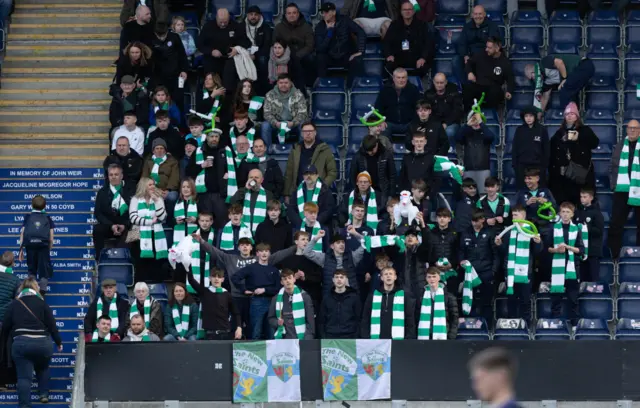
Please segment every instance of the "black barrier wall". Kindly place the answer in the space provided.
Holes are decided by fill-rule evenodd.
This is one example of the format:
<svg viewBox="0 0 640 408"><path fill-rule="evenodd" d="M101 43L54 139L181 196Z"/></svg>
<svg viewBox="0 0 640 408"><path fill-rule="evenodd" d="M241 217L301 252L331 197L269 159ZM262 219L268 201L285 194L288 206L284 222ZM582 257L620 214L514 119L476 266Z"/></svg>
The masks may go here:
<svg viewBox="0 0 640 408"><path fill-rule="evenodd" d="M640 342L628 341L562 341L554 342L532 341L486 342L405 340L393 342L391 370L391 399L418 401L422 400L455 401L474 399L470 384L467 363L472 354L487 347L499 345L511 349L518 358L520 367L517 383L518 398L522 400L539 400L548 399L582 401L636 400L640 399ZM171 343L119 343L86 345L85 393L87 401L157 401L170 400L193 401L232 401L232 342L215 342L199 341ZM301 391L303 400L322 399L319 340L301 341Z"/></svg>

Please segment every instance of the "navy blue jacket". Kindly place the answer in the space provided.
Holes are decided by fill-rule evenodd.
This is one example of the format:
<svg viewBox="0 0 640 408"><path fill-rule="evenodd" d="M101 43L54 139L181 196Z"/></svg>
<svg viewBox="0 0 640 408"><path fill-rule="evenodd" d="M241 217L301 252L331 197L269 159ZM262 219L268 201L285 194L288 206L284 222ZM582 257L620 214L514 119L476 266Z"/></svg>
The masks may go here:
<svg viewBox="0 0 640 408"><path fill-rule="evenodd" d="M265 290L264 296L275 296L278 292L280 288L280 272L275 266L269 265L262 265L257 262L241 268L238 272L231 276L232 283L234 284L238 291L244 293L245 290L253 291L258 288L264 288Z"/></svg>
<svg viewBox="0 0 640 408"><path fill-rule="evenodd" d="M588 228L588 257L602 257L604 225L604 218L599 205L599 202L595 198L590 206L586 207L581 204L577 207L575 216L574 217L574 223L586 223Z"/></svg>
<svg viewBox="0 0 640 408"><path fill-rule="evenodd" d="M362 308L360 298L355 289L347 287L345 293L337 293L332 288L331 292L324 297L319 313L318 322L318 329L321 338L331 339L344 338L355 339L358 335L360 325Z"/></svg>
<svg viewBox="0 0 640 408"><path fill-rule="evenodd" d="M478 195L471 197L463 193L464 197L456 204L455 211L455 216L452 222L453 228L456 232L460 233L464 231L471 226L472 214L473 209L476 207L478 199Z"/></svg>
<svg viewBox="0 0 640 408"><path fill-rule="evenodd" d="M462 33L457 46L458 55L462 57L465 56L470 56L478 52L484 52L487 40L490 37L495 37L502 38L498 25L486 17L485 20L478 28L473 20L466 23L463 28Z"/></svg>
<svg viewBox="0 0 640 408"><path fill-rule="evenodd" d="M459 257L460 261L465 260L470 262L483 282L491 282L498 271L500 266L500 258L498 250L495 244L495 234L491 229L485 226L476 236L475 230L471 226L460 234L460 250Z"/></svg>
<svg viewBox="0 0 640 408"><path fill-rule="evenodd" d="M366 35L363 29L346 16L338 14L336 14L336 19L334 27L328 29L324 20L322 20L315 26L315 49L317 54L327 54L334 59L341 59L351 54L354 49L364 54L366 39ZM356 47L351 47L351 34L356 35Z"/></svg>
<svg viewBox="0 0 640 408"><path fill-rule="evenodd" d="M393 85L385 86L378 95L375 106L381 114L385 116L387 122L399 124L408 124L417 117L415 108L417 101L421 99L421 95L417 87L411 83L407 83L405 87L401 90L399 95Z"/></svg>
<svg viewBox="0 0 640 408"><path fill-rule="evenodd" d="M528 207L526 203L528 199L532 197L531 192L527 189L519 190L516 196L516 205L519 204L526 208L527 214L526 218L531 221L535 223L537 226L542 225L546 225L547 221L540 219L537 215L537 213L539 206L538 202L529 206ZM557 204L550 190L546 188L539 187L537 193L537 197L545 198L553 204L554 208L557 208Z"/></svg>

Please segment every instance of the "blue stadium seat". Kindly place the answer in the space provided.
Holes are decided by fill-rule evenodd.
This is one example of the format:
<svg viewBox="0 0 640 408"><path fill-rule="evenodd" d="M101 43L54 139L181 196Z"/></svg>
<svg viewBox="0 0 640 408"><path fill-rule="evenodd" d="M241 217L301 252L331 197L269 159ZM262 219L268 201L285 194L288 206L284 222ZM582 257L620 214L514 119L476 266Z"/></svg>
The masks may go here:
<svg viewBox="0 0 640 408"><path fill-rule="evenodd" d="M573 43L550 43L548 49L548 54L579 54L579 44Z"/></svg>
<svg viewBox="0 0 640 408"><path fill-rule="evenodd" d="M338 77L325 77L323 78L317 78L314 85L313 92L317 92L340 93L345 93L345 82L344 78Z"/></svg>
<svg viewBox="0 0 640 408"><path fill-rule="evenodd" d="M501 319L503 318L497 320L493 338L496 340L530 340L530 337L526 322L522 319Z"/></svg>
<svg viewBox="0 0 640 408"><path fill-rule="evenodd" d="M382 58L383 56L382 51L382 47L380 42L370 41L366 43L365 48L364 58Z"/></svg>
<svg viewBox="0 0 640 408"><path fill-rule="evenodd" d="M312 95L311 106L313 111L317 110L330 111L338 111L344 113L346 112L346 93L320 93L314 92Z"/></svg>
<svg viewBox="0 0 640 408"><path fill-rule="evenodd" d="M282 145L278 144L272 144L270 154L287 158L290 153L292 149L292 145L290 144L286 144Z"/></svg>
<svg viewBox="0 0 640 408"><path fill-rule="evenodd" d="M473 317L468 317L459 319L458 330L456 340L466 340L473 341L486 340L490 340L490 336L487 327L487 323L483 318Z"/></svg>
<svg viewBox="0 0 640 408"><path fill-rule="evenodd" d="M592 78L590 78L586 88L588 92L617 92L617 86L616 82L617 78L614 76L609 75L612 71L604 71L608 74L606 76L602 75L595 74ZM608 65L608 69L615 68L615 64L610 64L610 61L605 61L601 60L600 62L605 63L604 65Z"/></svg>
<svg viewBox="0 0 640 408"><path fill-rule="evenodd" d="M612 208L612 194L599 194L597 199L600 206L601 211L604 212L610 213Z"/></svg>
<svg viewBox="0 0 640 408"><path fill-rule="evenodd" d="M377 94L371 93L351 93L351 123L360 123L358 118L364 115L365 113L370 111L369 105L375 105Z"/></svg>
<svg viewBox="0 0 640 408"><path fill-rule="evenodd" d="M449 0L447 1L443 1L437 2L437 13L445 15L467 15L469 12L469 2L466 0Z"/></svg>
<svg viewBox="0 0 640 408"><path fill-rule="evenodd" d="M516 180L515 179L515 173L513 169L511 159L504 159L502 165L503 178L502 189L505 192L511 192L515 191Z"/></svg>
<svg viewBox="0 0 640 408"><path fill-rule="evenodd" d="M377 94L383 86L382 77L356 77L353 81L351 91L355 93L365 93L369 92Z"/></svg>
<svg viewBox="0 0 640 408"><path fill-rule="evenodd" d="M242 4L241 0L209 0L207 20L215 20L216 12L218 8L224 8L228 10L231 15L236 17L242 15Z"/></svg>
<svg viewBox="0 0 640 408"><path fill-rule="evenodd" d="M640 25L640 10L629 10L627 14L626 20L626 24L627 26L636 25ZM638 3L637 0L632 0L631 3Z"/></svg>
<svg viewBox="0 0 640 408"><path fill-rule="evenodd" d="M600 131L604 131L604 129L613 129L613 134L617 134L617 126L616 128L617 121L614 113L612 110L592 109L588 109L583 116L583 121L591 126L603 124L604 125L613 125L611 126L599 126L593 129L599 137Z"/></svg>
<svg viewBox="0 0 640 408"><path fill-rule="evenodd" d="M623 282L620 286L617 303L617 315L618 319L627 318L636 319L640 319L640 284Z"/></svg>
<svg viewBox="0 0 640 408"><path fill-rule="evenodd" d="M423 91L423 89L421 79L419 76L409 76L407 81L417 87L420 93L424 92Z"/></svg>
<svg viewBox="0 0 640 408"><path fill-rule="evenodd" d="M616 327L614 337L617 340L640 340L640 321L636 318L620 318Z"/></svg>
<svg viewBox="0 0 640 408"><path fill-rule="evenodd" d="M552 13L549 19L549 25L582 25L581 20L578 12L574 10L557 10Z"/></svg>
<svg viewBox="0 0 640 408"><path fill-rule="evenodd" d="M542 27L532 26L517 26L515 27L510 27L510 40L511 44L526 44L537 45L540 47L544 46L544 35Z"/></svg>
<svg viewBox="0 0 640 408"><path fill-rule="evenodd" d="M455 46L461 38L462 32L463 27L454 27L448 26L446 27L437 27L436 30L437 30L440 44L446 44L451 46L455 48Z"/></svg>
<svg viewBox="0 0 640 408"><path fill-rule="evenodd" d="M636 45L640 45L640 25L627 25L626 30L626 41L627 45L631 46L632 44L638 46Z"/></svg>
<svg viewBox="0 0 640 408"><path fill-rule="evenodd" d="M596 176L608 176L609 168L608 170L609 165L609 161L607 160L594 160L593 167L594 167L594 171Z"/></svg>
<svg viewBox="0 0 640 408"><path fill-rule="evenodd" d="M549 26L549 44L559 43L572 44L579 46L582 45L582 26L566 26L562 25L560 26Z"/></svg>
<svg viewBox="0 0 640 408"><path fill-rule="evenodd" d="M502 29L506 29L506 26L504 18L503 13L496 11L487 11L487 15L486 18L491 21L496 23L499 27L501 30L501 37L504 41L505 37L504 32L502 32Z"/></svg>
<svg viewBox="0 0 640 408"><path fill-rule="evenodd" d="M579 315L584 318L597 319L613 320L613 300L608 285L600 283L586 282L581 282L580 287L580 296L578 300L579 310Z"/></svg>
<svg viewBox="0 0 640 408"><path fill-rule="evenodd" d="M381 77L383 73L383 60L376 60L366 59L364 65L364 75L374 77Z"/></svg>
<svg viewBox="0 0 640 408"><path fill-rule="evenodd" d="M507 102L507 109L521 110L531 106L533 102L533 92L513 92L511 100Z"/></svg>
<svg viewBox="0 0 640 408"><path fill-rule="evenodd" d="M585 108L588 110L592 109L601 110L609 110L615 113L618 113L619 96L617 92L586 92L585 104Z"/></svg>
<svg viewBox="0 0 640 408"><path fill-rule="evenodd" d="M335 147L339 147L344 145L344 131L342 126L319 126L317 129L318 139L323 142Z"/></svg>
<svg viewBox="0 0 640 408"><path fill-rule="evenodd" d="M619 25L587 25L586 42L587 45L602 44L611 44L619 46L621 42L621 30Z"/></svg>
<svg viewBox="0 0 640 408"><path fill-rule="evenodd" d="M617 12L613 10L598 10L590 13L588 17L588 25L607 25L620 26L620 20Z"/></svg>
<svg viewBox="0 0 640 408"><path fill-rule="evenodd" d="M625 83L625 90L631 91L635 91L638 84L640 84L640 59L625 59L625 67L624 71ZM627 108L626 104L624 108Z"/></svg>
<svg viewBox="0 0 640 408"><path fill-rule="evenodd" d="M334 110L318 110L314 109L312 112L312 119L317 126L342 125L342 113L338 111Z"/></svg>
<svg viewBox="0 0 640 408"><path fill-rule="evenodd" d="M621 251L619 266L618 282L623 283L623 282L630 283L640 283L640 248L636 247L623 247Z"/></svg>
<svg viewBox="0 0 640 408"><path fill-rule="evenodd" d="M130 298L128 294L128 290L126 285L122 283L117 283L116 288L116 292L118 296L119 297L127 301L128 303L130 300Z"/></svg>
<svg viewBox="0 0 640 408"><path fill-rule="evenodd" d="M278 0L246 0L246 7L247 9L252 6L255 5L259 7L263 16L265 22L273 23L274 17L280 14L279 8L279 4Z"/></svg>
<svg viewBox="0 0 640 408"><path fill-rule="evenodd" d="M368 128L364 126L349 126L348 131L348 144L351 146L355 145L357 147L355 151L350 150L350 152L355 153L359 149L360 145L365 137L367 136L368 132Z"/></svg>
<svg viewBox="0 0 640 408"><path fill-rule="evenodd" d="M564 113L562 109L555 109L551 108L546 111L544 115L545 119L545 123L547 126L554 125L558 125L563 122L564 117ZM550 133L551 136L554 133ZM550 129L547 130L550 131Z"/></svg>
<svg viewBox="0 0 640 408"><path fill-rule="evenodd" d="M510 49L509 56L511 60L518 59L536 59L540 58L540 53L539 46L527 43L522 44L512 44Z"/></svg>
<svg viewBox="0 0 640 408"><path fill-rule="evenodd" d="M167 301L168 299L168 291L166 285L163 283L156 283L154 284L148 284L149 288L149 294L155 299L159 301Z"/></svg>
<svg viewBox="0 0 640 408"><path fill-rule="evenodd" d="M532 59L529 58L525 59L520 59L516 58L512 58L512 68L515 79L516 90L520 91L525 90L534 90L534 82L524 76L525 66L528 64L534 64L539 62L539 59L536 58ZM530 49L535 49L538 47L532 47L525 45ZM521 46L514 45L515 47L519 47Z"/></svg>
<svg viewBox="0 0 640 408"><path fill-rule="evenodd" d="M583 318L579 320L574 336L574 340L611 340L611 335L609 329L605 320L601 319L587 319Z"/></svg>
<svg viewBox="0 0 640 408"><path fill-rule="evenodd" d="M562 319L546 319L538 319L534 336L534 340L570 340L571 336L566 321Z"/></svg>
<svg viewBox="0 0 640 408"><path fill-rule="evenodd" d="M540 287L538 291L535 295L536 303L536 319L547 318L559 318L552 316L551 305L551 299L549 291L550 282L541 282ZM561 305L560 318L566 319L568 316L568 310L569 310L566 296L565 296Z"/></svg>
<svg viewBox="0 0 640 408"><path fill-rule="evenodd" d="M130 263L103 263L102 260L98 266L98 284L99 286L104 279L114 279L117 283L121 283L127 286L132 286L134 282L134 266Z"/></svg>
<svg viewBox="0 0 640 408"><path fill-rule="evenodd" d="M488 13L491 12L498 12L503 15L506 13L506 0L475 0L473 5L482 5Z"/></svg>
<svg viewBox="0 0 640 408"><path fill-rule="evenodd" d="M537 25L542 26L543 24L541 14L539 11L531 10L526 10L517 12L512 16L510 16L510 25Z"/></svg>
<svg viewBox="0 0 640 408"><path fill-rule="evenodd" d="M296 0L295 4L296 3L301 12L308 21L313 17L314 17L318 14L318 10L316 0Z"/></svg>
<svg viewBox="0 0 640 408"><path fill-rule="evenodd" d="M466 15L437 14L434 24L435 28L444 27L462 27L466 22Z"/></svg>
<svg viewBox="0 0 640 408"><path fill-rule="evenodd" d="M507 111L506 115L504 120L506 124L511 125L517 125L515 126L522 124L521 111L519 110L512 109Z"/></svg>
<svg viewBox="0 0 640 408"><path fill-rule="evenodd" d="M440 59L436 58L434 61L434 65L432 71L432 72L445 74L450 80L454 77L452 64L450 58L444 59Z"/></svg>
<svg viewBox="0 0 640 408"><path fill-rule="evenodd" d="M441 40L437 43L436 52L439 58L446 58L447 56L452 57L457 55L457 52L455 43L448 43L444 41Z"/></svg>

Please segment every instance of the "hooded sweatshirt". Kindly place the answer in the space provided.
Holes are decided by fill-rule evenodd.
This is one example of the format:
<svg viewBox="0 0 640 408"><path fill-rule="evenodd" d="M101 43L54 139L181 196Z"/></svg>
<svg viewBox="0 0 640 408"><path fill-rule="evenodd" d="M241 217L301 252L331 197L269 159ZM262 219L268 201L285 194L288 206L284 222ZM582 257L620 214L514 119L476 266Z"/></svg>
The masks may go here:
<svg viewBox="0 0 640 408"><path fill-rule="evenodd" d="M533 166L534 167L547 168L549 160L549 140L546 128L539 123L537 119L537 111L533 105L520 111L523 124L517 127L512 146L513 168ZM524 121L525 114L533 114L535 119L532 126L527 125Z"/></svg>

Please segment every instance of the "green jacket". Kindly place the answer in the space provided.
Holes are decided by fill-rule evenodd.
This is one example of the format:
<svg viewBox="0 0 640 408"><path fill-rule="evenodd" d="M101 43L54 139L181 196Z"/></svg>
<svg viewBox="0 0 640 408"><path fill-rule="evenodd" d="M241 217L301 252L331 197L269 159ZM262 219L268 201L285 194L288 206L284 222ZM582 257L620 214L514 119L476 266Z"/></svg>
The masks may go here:
<svg viewBox="0 0 640 408"><path fill-rule="evenodd" d="M316 142L315 149L310 163L317 168L320 179L330 188L332 184L337 178L337 168L335 160L329 145L323 142ZM300 162L302 142L295 145L289 155L285 174L284 191L284 196L289 197L295 191L298 186L297 179Z"/></svg>
<svg viewBox="0 0 640 408"><path fill-rule="evenodd" d="M199 307L195 302L190 305L189 327L183 338L187 338L193 335L197 335L197 328L199 312ZM171 334L177 339L179 336L173 318L172 307L168 305L165 309L164 316L164 326L166 334ZM181 313L183 307L179 307L180 313Z"/></svg>
<svg viewBox="0 0 640 408"><path fill-rule="evenodd" d="M282 121L283 103L283 99L281 94L276 85L275 87L266 94L264 105L264 119L271 124L271 126L276 127L276 123ZM307 120L308 114L307 104L304 96L300 90L292 86L290 94L288 98L289 107L292 117L293 127L297 127Z"/></svg>

